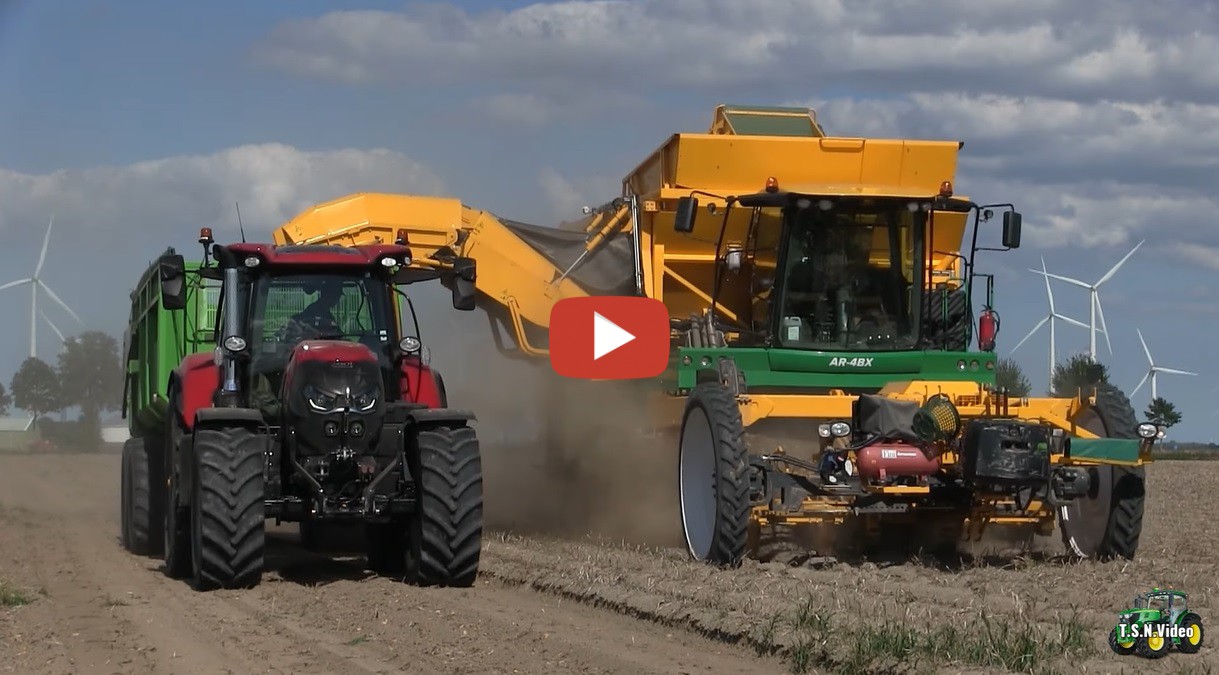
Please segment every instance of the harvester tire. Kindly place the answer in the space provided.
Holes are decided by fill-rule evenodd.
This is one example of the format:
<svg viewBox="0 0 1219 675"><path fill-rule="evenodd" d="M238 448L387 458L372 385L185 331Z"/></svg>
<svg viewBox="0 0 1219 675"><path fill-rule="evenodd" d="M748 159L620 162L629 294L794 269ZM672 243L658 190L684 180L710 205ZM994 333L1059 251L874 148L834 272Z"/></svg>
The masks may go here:
<svg viewBox="0 0 1219 675"><path fill-rule="evenodd" d="M475 430L467 427L451 428L439 427L419 431L417 437L419 480L418 490L419 506L409 530L407 562L407 580L421 586L469 587L475 583L479 568L483 522L483 484L480 447ZM392 545L393 540L386 540L385 545Z"/></svg>
<svg viewBox="0 0 1219 675"><path fill-rule="evenodd" d="M161 536L158 514L154 513L150 460L144 438L130 438L124 444L123 450L122 499L123 521L122 526L124 547L133 554L144 556L160 554Z"/></svg>
<svg viewBox="0 0 1219 675"><path fill-rule="evenodd" d="M191 517L192 586L200 591L228 588L247 588L255 586L261 581L264 563L265 532L264 449L259 436L251 430L239 428L197 429L194 435L194 474Z"/></svg>
<svg viewBox="0 0 1219 675"><path fill-rule="evenodd" d="M717 565L734 567L739 565L746 552L750 509L747 451L740 411L732 394L718 383L701 383L690 392L683 415L678 456L679 500L682 526L688 552L693 559Z"/></svg>
<svg viewBox="0 0 1219 675"><path fill-rule="evenodd" d="M1059 507L1060 531L1068 552L1077 557L1107 560L1118 558L1133 559L1138 548L1142 527L1146 490L1144 468L1102 465L1089 468L1090 489L1088 494ZM1102 437L1130 439L1137 438L1137 417L1129 399L1120 389L1108 383L1099 383L1097 387L1096 405L1077 420L1080 426Z"/></svg>

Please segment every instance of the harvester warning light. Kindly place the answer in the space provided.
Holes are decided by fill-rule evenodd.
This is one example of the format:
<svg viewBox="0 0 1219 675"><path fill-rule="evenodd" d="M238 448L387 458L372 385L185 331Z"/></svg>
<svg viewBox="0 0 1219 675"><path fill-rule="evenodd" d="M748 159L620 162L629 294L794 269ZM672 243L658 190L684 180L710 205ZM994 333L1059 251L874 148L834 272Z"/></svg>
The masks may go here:
<svg viewBox="0 0 1219 675"><path fill-rule="evenodd" d="M778 191L779 187L778 183L777 178L772 176L767 178L765 185L765 191L769 193L774 193Z"/></svg>
<svg viewBox="0 0 1219 675"><path fill-rule="evenodd" d="M953 193L953 186L951 182L946 180L941 183L939 191L939 196L944 198L948 198L952 197Z"/></svg>
<svg viewBox="0 0 1219 675"><path fill-rule="evenodd" d="M214 242L213 233L211 227L204 227L200 229L199 244L208 245Z"/></svg>
<svg viewBox="0 0 1219 675"><path fill-rule="evenodd" d="M402 246L407 246L409 242L407 230L404 228L399 228L396 232L395 244Z"/></svg>

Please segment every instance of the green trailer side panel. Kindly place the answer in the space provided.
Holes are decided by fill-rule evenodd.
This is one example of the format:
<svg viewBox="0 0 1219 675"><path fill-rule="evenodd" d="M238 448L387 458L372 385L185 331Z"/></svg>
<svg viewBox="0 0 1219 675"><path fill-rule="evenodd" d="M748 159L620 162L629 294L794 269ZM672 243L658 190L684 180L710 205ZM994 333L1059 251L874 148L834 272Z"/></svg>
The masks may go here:
<svg viewBox="0 0 1219 675"><path fill-rule="evenodd" d="M127 361L126 406L125 414L131 435L137 437L153 433L161 427L166 404L165 397L170 374L188 354L214 350L213 326L219 282L204 279L197 274L199 262L187 262L187 307L173 312L162 307L158 261L153 261L142 275L136 288L130 295L131 311L125 337Z"/></svg>

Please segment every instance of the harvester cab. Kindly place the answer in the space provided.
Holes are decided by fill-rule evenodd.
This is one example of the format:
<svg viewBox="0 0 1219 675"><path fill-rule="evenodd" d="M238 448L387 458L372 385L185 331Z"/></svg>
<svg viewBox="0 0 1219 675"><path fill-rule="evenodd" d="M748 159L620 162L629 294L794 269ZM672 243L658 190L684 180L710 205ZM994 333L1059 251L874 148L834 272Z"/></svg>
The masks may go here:
<svg viewBox="0 0 1219 675"><path fill-rule="evenodd" d="M413 306L398 286L442 276L440 272L412 269L412 252L404 232L392 243L350 247L321 245L215 244L210 229L200 231L205 260L195 274L221 283L215 310L214 351L187 355L170 375L163 424L164 458L152 472L152 512L163 514L163 551L170 576L190 578L198 590L256 585L263 571L264 519L301 523L302 538L319 527L362 527L369 566L376 573L401 576L422 584L470 585L477 573L481 534L481 460L471 412L448 409L442 379L423 358L417 320L412 334L402 324L404 306L414 318ZM183 256L170 252L159 260L160 302L165 309L186 307ZM472 261L456 261L453 306L467 310L475 271ZM124 509L131 500L124 480Z"/></svg>

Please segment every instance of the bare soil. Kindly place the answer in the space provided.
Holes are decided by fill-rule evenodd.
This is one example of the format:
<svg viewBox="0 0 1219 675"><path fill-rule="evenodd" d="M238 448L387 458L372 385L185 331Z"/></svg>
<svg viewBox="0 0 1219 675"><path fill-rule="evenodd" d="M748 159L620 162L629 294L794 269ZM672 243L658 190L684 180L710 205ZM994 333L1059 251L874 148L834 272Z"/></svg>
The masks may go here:
<svg viewBox="0 0 1219 675"><path fill-rule="evenodd" d="M0 671L26 673L311 673L334 672L507 673L1055 672L1070 673L1210 672L1219 662L1209 637L1199 654L1172 653L1159 661L1113 655L1105 641L1116 615L1135 594L1157 586L1184 589L1204 622L1215 621L1216 563L1219 462L1161 461L1149 467L1149 500L1138 561L1067 564L1054 556L1062 549L1054 538L1039 542L1040 552L1024 556L973 557L956 566L925 558L890 564L799 566L748 561L738 570L719 570L688 562L675 548L640 546L677 528L671 507L643 500L634 512L619 500L603 502L598 524L571 522L555 529L566 537L488 532L481 580L472 590L420 589L365 574L359 557L326 557L299 550L294 526L274 527L266 582L254 590L199 594L161 574L158 562L129 555L118 544L118 455L92 455L0 455ZM488 472L488 507L520 518L546 494L517 490L495 492ZM649 521L638 537L631 536L629 522L646 513ZM581 529L610 533L609 539L578 536Z"/></svg>

